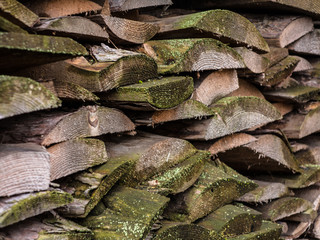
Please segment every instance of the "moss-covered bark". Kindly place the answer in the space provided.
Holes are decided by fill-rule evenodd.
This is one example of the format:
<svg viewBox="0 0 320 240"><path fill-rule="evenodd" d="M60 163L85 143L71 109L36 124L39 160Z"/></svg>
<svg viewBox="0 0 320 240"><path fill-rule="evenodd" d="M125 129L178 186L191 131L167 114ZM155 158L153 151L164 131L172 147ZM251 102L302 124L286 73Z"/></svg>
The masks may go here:
<svg viewBox="0 0 320 240"><path fill-rule="evenodd" d="M5 18L1 16L0 17L0 29L7 32L15 32L26 33L28 32L24 30L17 25L11 22Z"/></svg>

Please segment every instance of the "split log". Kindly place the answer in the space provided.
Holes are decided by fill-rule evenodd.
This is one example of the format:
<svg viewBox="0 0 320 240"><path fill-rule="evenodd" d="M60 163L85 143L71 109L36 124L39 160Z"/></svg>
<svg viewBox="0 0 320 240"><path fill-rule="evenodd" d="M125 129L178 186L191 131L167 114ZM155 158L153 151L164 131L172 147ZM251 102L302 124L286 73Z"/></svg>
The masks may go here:
<svg viewBox="0 0 320 240"><path fill-rule="evenodd" d="M290 216L283 219L284 221L289 222L287 221L294 222L299 222L297 223L305 222L305 223L307 222L311 224L316 218L318 214L317 213L313 208L309 208L304 211Z"/></svg>
<svg viewBox="0 0 320 240"><path fill-rule="evenodd" d="M270 52L262 55L264 57L268 59L269 61L269 67L271 67L287 57L288 57L289 53L288 49L286 48L282 48L270 47Z"/></svg>
<svg viewBox="0 0 320 240"><path fill-rule="evenodd" d="M294 105L292 103L278 102L276 103L272 103L272 104L281 114L283 119L284 115L285 115L293 111L294 109Z"/></svg>
<svg viewBox="0 0 320 240"><path fill-rule="evenodd" d="M306 149L303 149L295 153L296 158L304 164L320 164L320 141L319 136L315 135L314 136L312 135L299 140L299 143L305 144L306 145Z"/></svg>
<svg viewBox="0 0 320 240"><path fill-rule="evenodd" d="M159 28L157 25L150 23L143 22L131 20L123 18L114 17L105 15L95 15L90 17L91 20L99 24L103 27L109 32L111 40L116 43L123 44L141 44L149 40L158 32Z"/></svg>
<svg viewBox="0 0 320 240"><path fill-rule="evenodd" d="M50 164L49 166L50 157L47 151L41 146L31 143L26 143L24 144L0 144L0 167L1 171L0 180L1 183L0 188L0 195L1 197L35 191L46 190L49 188L50 178Z"/></svg>
<svg viewBox="0 0 320 240"><path fill-rule="evenodd" d="M310 232L312 233L309 233L311 236L317 238L315 239L320 239L320 216L318 216L316 220L314 222L312 226Z"/></svg>
<svg viewBox="0 0 320 240"><path fill-rule="evenodd" d="M191 98L200 102L208 106L214 102L224 97L234 91L238 89L239 87L238 79L236 70L221 70L205 74L201 74L200 79L195 80L194 89L195 87L193 94Z"/></svg>
<svg viewBox="0 0 320 240"><path fill-rule="evenodd" d="M83 13L94 11L98 11L101 10L101 6L92 1L86 0L75 0L71 1L67 0L34 0L36 1L29 2L26 6L41 17L48 17L52 18L78 14Z"/></svg>
<svg viewBox="0 0 320 240"><path fill-rule="evenodd" d="M53 214L46 213L36 217L31 218L13 225L6 227L8 228L1 229L1 233L4 235L5 239L26 239L30 240L45 239L63 239L67 240L78 239L85 239L89 240L93 239L93 234L90 229L87 228L59 216L54 212L52 212Z"/></svg>
<svg viewBox="0 0 320 240"><path fill-rule="evenodd" d="M86 18L78 16L68 16L70 17L65 17L52 19L42 20L39 25L38 25L33 29L42 34L54 35L73 38L77 40L83 41L87 41L104 42L109 40L109 34L97 24L93 22Z"/></svg>
<svg viewBox="0 0 320 240"><path fill-rule="evenodd" d="M76 111L70 112L56 111L58 112L40 112L26 115L24 118L11 118L7 120L3 120L1 126L2 133L1 136L4 142L34 142L45 146L75 138L84 137L98 136L103 134L120 132L133 131L135 127L131 120L118 110L104 107L94 106L85 106Z"/></svg>
<svg viewBox="0 0 320 240"><path fill-rule="evenodd" d="M256 27L268 44L273 47L278 47L283 48L305 35L309 32L313 31L313 20L309 17L296 16L284 15L255 15L245 15Z"/></svg>
<svg viewBox="0 0 320 240"><path fill-rule="evenodd" d="M186 15L164 18L155 22L160 26L160 29L157 36L163 39L168 38L188 38L196 36L199 37L212 37L234 46L246 46L260 52L269 52L269 46L251 22L239 14L226 10L209 10L211 11L200 12Z"/></svg>
<svg viewBox="0 0 320 240"><path fill-rule="evenodd" d="M99 45L94 45L89 47L90 51L95 59L99 62L113 62L123 57L125 57L137 55L141 55L141 53L133 51L122 49L116 48L112 48L107 45L103 43L101 43L99 47ZM69 63L75 66L79 66L81 68L85 69L87 64L89 63L82 58L79 58L74 61L70 61ZM97 68L101 65L103 67L103 63L98 64L96 63L97 64L92 64L92 67Z"/></svg>
<svg viewBox="0 0 320 240"><path fill-rule="evenodd" d="M65 205L73 201L71 195L60 190L50 190L34 193L27 193L6 198L1 198L0 203L1 203L0 220L0 226L1 228L23 220L27 218L35 216L42 213Z"/></svg>
<svg viewBox="0 0 320 240"><path fill-rule="evenodd" d="M248 192L254 189L257 185L247 178L241 175L218 160L212 163L206 162L203 173L202 173L195 184L185 192L173 196L165 212L165 217L174 221L183 221L192 222L206 215Z"/></svg>
<svg viewBox="0 0 320 240"><path fill-rule="evenodd" d="M170 0L161 0L151 1L153 2L146 0L139 0L141 1L129 0L120 1L114 0L109 0L111 13L112 12L124 12L130 10L145 8L150 7L163 6L167 6L172 5L172 1Z"/></svg>
<svg viewBox="0 0 320 240"><path fill-rule="evenodd" d="M120 86L138 83L141 81L145 81L149 79L157 77L157 66L153 59L144 55L135 55L131 56L120 57L118 60L108 62L92 64L92 66L85 58L78 58L68 61L60 61L55 63L47 64L31 68L25 69L19 72L20 75L28 76L36 80L41 79L56 79L53 81L59 81L70 82L81 86L92 92L97 92L106 91Z"/></svg>
<svg viewBox="0 0 320 240"><path fill-rule="evenodd" d="M29 9L19 2L15 0L2 0L0 4L0 15L4 17L13 23L19 26L24 28L27 27L31 28L38 20L39 18L36 14L29 10Z"/></svg>
<svg viewBox="0 0 320 240"><path fill-rule="evenodd" d="M102 200L107 207L106 210L101 214L97 216L90 216L82 221L83 225L91 229L94 233L94 238L98 240L99 239L144 239L155 221L162 213L169 200L168 198L141 190L124 187L117 187Z"/></svg>
<svg viewBox="0 0 320 240"><path fill-rule="evenodd" d="M261 226L262 222L262 214L248 207L241 205L236 206L228 204L216 210L200 220L197 224L207 229L212 230L216 232L222 236L226 238L235 237L235 236L249 233L253 231L257 231Z"/></svg>
<svg viewBox="0 0 320 240"><path fill-rule="evenodd" d="M23 30L22 28L15 24L11 22L5 18L0 15L0 28L2 31L9 32L16 32L23 33L27 34L27 31Z"/></svg>
<svg viewBox="0 0 320 240"><path fill-rule="evenodd" d="M307 34L298 40L288 46L289 50L295 53L299 54L312 55L316 55L316 56L320 55L320 49L319 45L320 39L320 29L315 29L314 31L308 34Z"/></svg>
<svg viewBox="0 0 320 240"><path fill-rule="evenodd" d="M77 56L88 55L86 49L80 44L69 38L35 35L12 32L0 32L0 51L1 55L0 62L0 69L3 71L15 71L19 68L26 67L53 62ZM7 58L9 54L11 58Z"/></svg>
<svg viewBox="0 0 320 240"><path fill-rule="evenodd" d="M238 47L234 48L240 55L242 58L247 68L246 70L256 74L263 73L269 67L270 63L268 59L262 55L258 54L251 50L247 48L243 47Z"/></svg>
<svg viewBox="0 0 320 240"><path fill-rule="evenodd" d="M37 82L33 80L28 78L12 76L4 75L0 75L0 115L0 119L25 113L46 109L60 107L61 102L53 93L43 86Z"/></svg>
<svg viewBox="0 0 320 240"><path fill-rule="evenodd" d="M110 158L107 162L100 166L95 167L87 170L78 174L71 175L64 179L59 180L59 184L63 190L69 193L73 196L74 200L73 202L57 210L60 213L66 216L71 217L84 218L97 206L100 201L110 190L114 186L116 182L132 169L133 165L132 159L120 158Z"/></svg>
<svg viewBox="0 0 320 240"><path fill-rule="evenodd" d="M162 74L168 74L184 72L210 70L229 69L244 68L245 66L240 56L236 51L224 44L216 40L208 38L201 38L199 39L182 39L160 40L155 40L149 41L143 44L143 48L139 50L154 58L158 65L158 72Z"/></svg>
<svg viewBox="0 0 320 240"><path fill-rule="evenodd" d="M271 201L269 200L271 200L288 196L292 196L294 194L288 188L285 184L279 183L275 183L256 180L254 180L255 183L259 185L259 187L245 194L239 198L238 197L237 201L249 203L266 203Z"/></svg>
<svg viewBox="0 0 320 240"><path fill-rule="evenodd" d="M313 204L313 210L318 211L320 207L320 186L318 186L314 185L307 188L299 189L294 190L295 196L302 198L307 200Z"/></svg>
<svg viewBox="0 0 320 240"><path fill-rule="evenodd" d="M265 99L264 95L263 95L259 89L249 82L245 80L240 78L238 81L239 83L239 88L236 90L235 90L228 95L226 96L229 97L236 96L240 97L247 96L251 96L258 97L262 99Z"/></svg>
<svg viewBox="0 0 320 240"><path fill-rule="evenodd" d="M302 57L298 56L294 56L294 57L299 59L299 63L298 64L294 70L293 72L295 73L298 72L302 72L310 70L314 69L313 68L312 64L306 59Z"/></svg>
<svg viewBox="0 0 320 240"><path fill-rule="evenodd" d="M68 141L56 144L48 148L47 150L50 154L50 179L51 181L71 174L103 163L108 160L108 156L103 142L96 139L92 139L76 138Z"/></svg>
<svg viewBox="0 0 320 240"><path fill-rule="evenodd" d="M300 222L302 223L296 222L287 222L288 228L288 230L283 234L282 235L283 238L288 239L297 239L305 233L308 228L309 230L311 223L309 222Z"/></svg>
<svg viewBox="0 0 320 240"><path fill-rule="evenodd" d="M178 77L169 77L158 79L150 79L149 81L121 87L118 88L112 92L102 93L98 95L101 100L106 101L111 104L120 107L132 109L153 110L167 109L175 107L190 97L193 91L193 79L190 77L176 76Z"/></svg>

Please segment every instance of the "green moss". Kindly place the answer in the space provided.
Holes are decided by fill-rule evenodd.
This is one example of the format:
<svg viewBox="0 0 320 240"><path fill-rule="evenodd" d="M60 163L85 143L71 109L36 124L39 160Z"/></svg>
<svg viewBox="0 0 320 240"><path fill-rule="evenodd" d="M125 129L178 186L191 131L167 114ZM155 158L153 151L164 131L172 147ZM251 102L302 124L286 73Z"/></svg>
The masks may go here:
<svg viewBox="0 0 320 240"><path fill-rule="evenodd" d="M27 33L27 31L23 30L23 29L16 25L4 18L5 17L0 16L0 29L1 29L8 32L14 32Z"/></svg>

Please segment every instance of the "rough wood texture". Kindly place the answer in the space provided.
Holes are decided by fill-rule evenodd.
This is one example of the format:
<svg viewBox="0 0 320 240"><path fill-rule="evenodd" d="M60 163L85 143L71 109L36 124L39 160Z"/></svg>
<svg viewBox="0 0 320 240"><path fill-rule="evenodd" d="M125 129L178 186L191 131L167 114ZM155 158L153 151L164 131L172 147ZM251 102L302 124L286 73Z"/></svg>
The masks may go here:
<svg viewBox="0 0 320 240"><path fill-rule="evenodd" d="M265 72L265 70L269 67L270 63L268 59L262 55L258 54L251 50L247 48L243 47L238 47L234 48L240 55L242 58L245 64L247 69L251 72L256 74Z"/></svg>
<svg viewBox="0 0 320 240"><path fill-rule="evenodd" d="M314 31L308 34L307 34L295 42L291 44L288 46L289 50L293 52L298 54L313 55L319 56L320 54L320 49L319 45L320 37L320 29L315 29Z"/></svg>
<svg viewBox="0 0 320 240"><path fill-rule="evenodd" d="M120 106L125 107L126 104L129 109L130 105L134 105L130 108L134 108L161 109L167 109L175 107L190 97L193 91L193 79L190 77L176 76L178 77L169 77L158 79L150 79L149 81L126 86L120 87L115 90L116 91L105 93L99 94L100 99L105 101L114 103L116 106Z"/></svg>
<svg viewBox="0 0 320 240"><path fill-rule="evenodd" d="M141 0L137 1L133 0L125 0L121 1L117 0L109 0L111 13L112 12L121 12L136 9L144 8L148 7L163 6L168 5L168 6L172 4L172 1L170 0L157 0L150 2L152 1L146 0Z"/></svg>
<svg viewBox="0 0 320 240"><path fill-rule="evenodd" d="M61 111L57 112L50 112L46 113L42 112L26 115L24 119L18 118L10 119L2 121L1 127L2 131L2 142L35 142L45 146L75 138L83 137L98 136L103 134L120 132L133 131L135 127L131 120L118 110L104 107L94 106L85 106L74 112L65 112Z"/></svg>
<svg viewBox="0 0 320 240"><path fill-rule="evenodd" d="M309 32L313 31L313 20L309 17L296 16L280 15L263 15L246 15L247 18L253 23L264 38L270 46L283 48L300 38Z"/></svg>
<svg viewBox="0 0 320 240"><path fill-rule="evenodd" d="M216 40L207 38L202 38L198 39L184 39L162 40L154 40L144 43L141 51L154 58L158 65L158 72L162 74L170 74L174 73L195 71L210 70L229 69L244 68L245 66L239 54L231 48L224 44Z"/></svg>
<svg viewBox="0 0 320 240"><path fill-rule="evenodd" d="M48 148L47 150L50 154L50 179L51 181L71 174L103 163L108 160L108 156L103 142L96 139L91 139L77 138L68 141L56 144Z"/></svg>
<svg viewBox="0 0 320 240"><path fill-rule="evenodd" d="M94 231L95 239L132 239L132 240L145 238L152 225L162 213L169 200L168 198L145 191L124 187L117 187L103 199L103 202L107 208L103 213L97 216L89 216L81 223Z"/></svg>
<svg viewBox="0 0 320 240"><path fill-rule="evenodd" d="M78 58L68 61L61 61L54 63L39 66L22 70L19 74L30 77L37 80L40 79L55 79L55 81L59 81L70 82L81 86L92 92L97 92L106 91L121 86L137 83L140 81L146 81L149 79L157 77L157 66L153 59L144 55L134 55L130 56L120 57L118 60L101 63L91 64L84 58Z"/></svg>
<svg viewBox="0 0 320 240"><path fill-rule="evenodd" d="M309 222L287 222L288 224L288 230L284 233L281 235L286 239L298 239L299 237L303 237L303 235L310 227L311 223Z"/></svg>
<svg viewBox="0 0 320 240"><path fill-rule="evenodd" d="M236 199L242 195L254 189L257 185L247 178L239 174L224 164L217 160L214 162L207 162L203 172L193 186L184 192L173 196L165 212L165 217L175 221L183 221L192 222L206 215L224 205Z"/></svg>
<svg viewBox="0 0 320 240"><path fill-rule="evenodd" d="M299 143L305 144L306 145L306 149L303 149L295 153L296 158L304 164L320 164L320 139L318 135L312 135L299 140Z"/></svg>
<svg viewBox="0 0 320 240"><path fill-rule="evenodd" d="M1 183L0 188L0 195L1 197L30 192L49 189L50 177L50 164L49 166L50 157L47 151L40 146L32 143L27 143L23 144L0 144L0 167L1 171L0 178Z"/></svg>
<svg viewBox="0 0 320 240"><path fill-rule="evenodd" d="M293 72L295 73L300 72L308 71L309 70L313 70L313 65L305 58L298 56L293 56L298 59L299 59L299 62L297 66L296 67Z"/></svg>
<svg viewBox="0 0 320 240"><path fill-rule="evenodd" d="M269 52L269 48L268 45L252 23L242 16L236 13L226 10L212 10L208 11L174 17L164 18L156 22L160 27L158 35L161 38L188 38L196 36L199 37L212 37L229 44L237 46L246 46L260 52Z"/></svg>
<svg viewBox="0 0 320 240"><path fill-rule="evenodd" d="M314 222L312 226L311 234L310 234L311 236L317 238L315 239L320 239L320 216L318 216L316 220Z"/></svg>
<svg viewBox="0 0 320 240"><path fill-rule="evenodd" d="M22 4L19 2L15 0L4 0L0 2L0 15L8 19L8 20L21 27L32 27L38 20L38 16Z"/></svg>
<svg viewBox="0 0 320 240"><path fill-rule="evenodd" d="M242 205L235 206L235 205L228 204L211 213L207 216L201 219L197 224L201 226L210 230L213 230L222 236L226 238L234 237L238 235L249 233L257 230L261 227L262 219L261 213L249 208Z"/></svg>
<svg viewBox="0 0 320 240"><path fill-rule="evenodd" d="M63 192L59 190L49 190L45 191L29 194L31 193L22 194L7 198L1 198L0 202L1 206L0 213L0 226L1 228L23 220L27 218L35 216L44 212L49 211L55 208L60 207L69 203L72 202L72 198L70 194Z"/></svg>
<svg viewBox="0 0 320 240"><path fill-rule="evenodd" d="M93 22L86 18L78 16L70 16L68 17L58 18L54 19L42 20L41 23L34 28L37 32L45 34L53 34L59 36L69 37L73 38L77 40L86 41L91 41L104 42L109 40L109 34L97 24Z"/></svg>
<svg viewBox="0 0 320 240"><path fill-rule="evenodd" d="M87 50L80 44L69 38L35 35L12 32L0 32L0 51L1 55L0 60L0 69L3 71L8 71L17 70L17 68L27 67L70 58L75 56L88 55ZM9 54L11 58L7 58Z"/></svg>
<svg viewBox="0 0 320 240"><path fill-rule="evenodd" d="M96 15L89 18L96 22L106 29L109 32L111 40L116 43L123 44L141 44L149 40L158 32L159 28L157 25L150 23L142 22L121 18L103 15Z"/></svg>
<svg viewBox="0 0 320 240"><path fill-rule="evenodd" d="M5 18L0 15L0 29L6 32L15 32L26 33L28 32L22 29L22 28L15 24L11 22Z"/></svg>
<svg viewBox="0 0 320 240"><path fill-rule="evenodd" d="M264 57L268 59L269 61L269 67L271 67L282 60L286 58L289 54L289 52L287 48L281 48L271 47L270 50L270 52L262 55Z"/></svg>
<svg viewBox="0 0 320 240"><path fill-rule="evenodd" d="M258 97L262 99L265 99L264 95L261 92L258 88L249 82L245 80L240 78L238 81L239 83L239 88L228 95L227 96L227 97L238 96L238 97L245 96L251 96Z"/></svg>
<svg viewBox="0 0 320 240"><path fill-rule="evenodd" d="M28 78L11 76L5 75L0 75L0 119L25 113L46 109L60 107L61 102L53 93L43 86L37 82L33 80Z"/></svg>
<svg viewBox="0 0 320 240"><path fill-rule="evenodd" d="M223 70L219 71L215 71L208 74L203 74L199 79L195 80L195 84L193 94L191 98L203 103L208 106L214 102L224 97L234 91L238 89L239 87L238 79L236 70Z"/></svg>

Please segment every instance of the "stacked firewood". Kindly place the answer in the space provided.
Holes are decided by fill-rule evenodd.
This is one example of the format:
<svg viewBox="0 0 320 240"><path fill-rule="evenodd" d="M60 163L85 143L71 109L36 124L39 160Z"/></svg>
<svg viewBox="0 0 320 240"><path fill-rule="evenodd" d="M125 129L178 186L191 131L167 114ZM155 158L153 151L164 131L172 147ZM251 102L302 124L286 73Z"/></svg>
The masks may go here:
<svg viewBox="0 0 320 240"><path fill-rule="evenodd" d="M1 0L0 5L0 216L0 239L224 239L233 240L320 239L320 137L317 133L320 129L320 29L320 0L248 0L182 1L160 0L154 1L118 0Z"/></svg>

